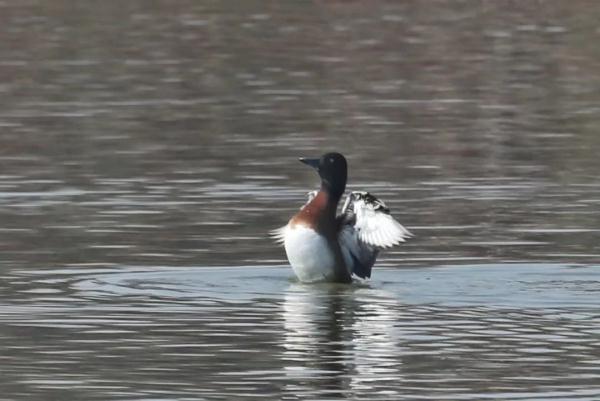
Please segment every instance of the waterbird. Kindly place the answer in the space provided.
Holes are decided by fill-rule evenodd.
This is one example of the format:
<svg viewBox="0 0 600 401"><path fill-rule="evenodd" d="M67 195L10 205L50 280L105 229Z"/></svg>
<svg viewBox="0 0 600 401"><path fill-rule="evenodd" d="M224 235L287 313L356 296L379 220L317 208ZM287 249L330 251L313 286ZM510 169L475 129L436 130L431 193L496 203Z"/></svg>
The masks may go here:
<svg viewBox="0 0 600 401"><path fill-rule="evenodd" d="M284 245L288 260L297 278L302 282L317 282L322 281L348 283L352 282L354 276L364 279L371 278L371 271L380 250L385 249L404 242L413 235L408 230L392 217L386 204L367 191L353 191L348 194L339 215L336 215L339 202L345 191L347 179L347 161L341 153L332 152L325 154L319 158L299 158L301 162L316 169L321 179L320 190L308 192L308 200L286 225L270 232L276 241Z"/></svg>

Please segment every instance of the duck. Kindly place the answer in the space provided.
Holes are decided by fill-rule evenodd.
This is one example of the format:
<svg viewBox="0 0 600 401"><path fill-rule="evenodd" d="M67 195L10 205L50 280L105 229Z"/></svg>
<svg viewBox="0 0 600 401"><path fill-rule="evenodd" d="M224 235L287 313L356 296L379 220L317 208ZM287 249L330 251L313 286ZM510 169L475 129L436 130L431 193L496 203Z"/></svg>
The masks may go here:
<svg viewBox="0 0 600 401"><path fill-rule="evenodd" d="M355 278L370 279L373 266L380 251L403 243L414 235L393 217L385 203L367 191L353 191L348 194L338 215L337 210L346 188L348 165L346 158L340 153L330 151L319 158L300 158L299 161L313 168L318 172L321 181L319 190L309 192L307 201L285 226L272 230L271 234L275 241L284 246L287 258L298 280L305 283L324 282L351 283Z"/></svg>

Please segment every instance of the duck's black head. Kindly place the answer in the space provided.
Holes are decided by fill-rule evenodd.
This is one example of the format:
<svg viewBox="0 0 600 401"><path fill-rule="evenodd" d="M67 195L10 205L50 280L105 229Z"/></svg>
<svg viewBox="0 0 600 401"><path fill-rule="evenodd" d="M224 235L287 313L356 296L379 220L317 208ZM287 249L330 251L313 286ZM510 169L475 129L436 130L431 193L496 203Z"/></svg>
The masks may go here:
<svg viewBox="0 0 600 401"><path fill-rule="evenodd" d="M300 158L300 161L316 169L321 177L322 189L330 193L335 198L339 200L343 194L345 189L347 178L347 163L345 157L339 153L331 152L333 153L327 153L317 159Z"/></svg>

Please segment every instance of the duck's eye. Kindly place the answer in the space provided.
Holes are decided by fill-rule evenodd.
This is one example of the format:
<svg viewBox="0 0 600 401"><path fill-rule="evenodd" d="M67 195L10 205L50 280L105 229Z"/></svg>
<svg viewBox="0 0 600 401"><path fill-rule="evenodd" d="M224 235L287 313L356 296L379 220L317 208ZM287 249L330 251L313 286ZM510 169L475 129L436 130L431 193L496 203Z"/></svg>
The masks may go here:
<svg viewBox="0 0 600 401"><path fill-rule="evenodd" d="M333 158L329 158L328 162L329 160L329 163L333 164L334 163L334 159Z"/></svg>

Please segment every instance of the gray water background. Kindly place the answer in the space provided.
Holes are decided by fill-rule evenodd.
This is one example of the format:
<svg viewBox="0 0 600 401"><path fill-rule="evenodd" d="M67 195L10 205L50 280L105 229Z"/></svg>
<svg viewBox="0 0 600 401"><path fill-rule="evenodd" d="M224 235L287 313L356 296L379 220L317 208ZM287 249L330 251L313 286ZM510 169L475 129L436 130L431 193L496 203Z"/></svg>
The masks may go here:
<svg viewBox="0 0 600 401"><path fill-rule="evenodd" d="M600 398L600 311L599 303L600 172L600 7L593 2L562 1L499 2L373 2L19 1L0 1L0 399L194 400L217 399L596 400ZM409 243L382 254L369 284L304 286L294 281L283 251L267 237L268 230L283 225L319 182L313 172L295 160L300 156L317 156L328 150L342 151L350 161L349 190L369 190L387 202L395 217L417 235Z"/></svg>

